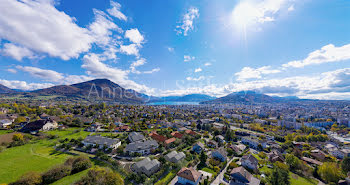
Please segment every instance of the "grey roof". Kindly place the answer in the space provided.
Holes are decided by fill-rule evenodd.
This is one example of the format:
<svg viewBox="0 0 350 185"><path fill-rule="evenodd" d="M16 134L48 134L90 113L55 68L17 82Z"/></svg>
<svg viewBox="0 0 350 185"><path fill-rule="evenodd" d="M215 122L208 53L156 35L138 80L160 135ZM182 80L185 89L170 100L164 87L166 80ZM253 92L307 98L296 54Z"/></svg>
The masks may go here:
<svg viewBox="0 0 350 185"><path fill-rule="evenodd" d="M156 148L158 147L158 143L156 141L152 140L147 140L145 141L139 141L131 143L126 146L126 151L133 151L144 150L156 147Z"/></svg>
<svg viewBox="0 0 350 185"><path fill-rule="evenodd" d="M137 132L133 132L131 133L130 133L128 137L129 137L130 142L134 142L143 140L144 139L144 135L141 133Z"/></svg>
<svg viewBox="0 0 350 185"><path fill-rule="evenodd" d="M224 140L224 137L221 135L217 135L216 138L218 138L222 140Z"/></svg>
<svg viewBox="0 0 350 185"><path fill-rule="evenodd" d="M225 148L223 147L221 147L216 150L215 151L219 153L224 157L227 157L227 152Z"/></svg>
<svg viewBox="0 0 350 185"><path fill-rule="evenodd" d="M97 135L93 135L95 136L87 136L84 140L85 143L92 143L100 145L106 145L108 146L113 145L119 142L119 139L115 139L104 137Z"/></svg>
<svg viewBox="0 0 350 185"><path fill-rule="evenodd" d="M144 166L147 166L145 165L151 161L148 157L144 159L143 160L136 163L135 162L135 167L140 168Z"/></svg>
<svg viewBox="0 0 350 185"><path fill-rule="evenodd" d="M252 162L250 163L257 164L258 164L258 160L252 155L250 154L248 155L244 155L242 158L242 160L248 160Z"/></svg>
<svg viewBox="0 0 350 185"><path fill-rule="evenodd" d="M165 156L166 159L171 161L172 162L177 162L181 160L187 156L182 152L179 152L179 153L175 151L173 151L171 152Z"/></svg>
<svg viewBox="0 0 350 185"><path fill-rule="evenodd" d="M143 160L136 163L135 162L134 169L135 169L139 171L139 172L141 171L142 173L149 174L152 172L153 172L160 166L160 162L156 159L150 160L150 158L146 157L148 158L143 159Z"/></svg>
<svg viewBox="0 0 350 185"><path fill-rule="evenodd" d="M156 166L160 165L160 162L157 160L155 159L145 164L145 166L144 166L147 171L148 169L148 171L152 169Z"/></svg>

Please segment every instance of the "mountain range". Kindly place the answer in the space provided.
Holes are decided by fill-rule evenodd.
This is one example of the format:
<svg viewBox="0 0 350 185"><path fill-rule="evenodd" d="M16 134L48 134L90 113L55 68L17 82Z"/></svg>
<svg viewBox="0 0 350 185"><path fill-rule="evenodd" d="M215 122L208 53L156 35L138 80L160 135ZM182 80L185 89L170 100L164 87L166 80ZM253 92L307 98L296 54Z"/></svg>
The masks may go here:
<svg viewBox="0 0 350 185"><path fill-rule="evenodd" d="M226 96L218 98L202 94L192 94L181 96L176 96L156 97L143 94L131 89L126 89L107 79L96 79L90 81L69 85L59 85L48 88L36 90L28 92L23 92L9 88L0 84L0 94L10 96L23 95L27 97L50 96L56 96L59 98L69 98L89 100L99 100L124 103L142 103L165 102L199 102L202 104L225 104L244 103L242 104L251 103L289 103L291 102L306 101L293 96L287 97L282 97L270 96L252 91L244 91L232 93Z"/></svg>
<svg viewBox="0 0 350 185"><path fill-rule="evenodd" d="M216 99L216 97L214 97L202 94L188 94L190 95L178 96L170 96L154 98L149 101L151 102L199 102L208 101Z"/></svg>
<svg viewBox="0 0 350 185"><path fill-rule="evenodd" d="M297 97L284 97L270 96L252 91L241 91L239 92L235 92L223 97L222 97L212 100L201 102L201 104L224 104L243 103L276 103L285 102L298 101L302 100Z"/></svg>

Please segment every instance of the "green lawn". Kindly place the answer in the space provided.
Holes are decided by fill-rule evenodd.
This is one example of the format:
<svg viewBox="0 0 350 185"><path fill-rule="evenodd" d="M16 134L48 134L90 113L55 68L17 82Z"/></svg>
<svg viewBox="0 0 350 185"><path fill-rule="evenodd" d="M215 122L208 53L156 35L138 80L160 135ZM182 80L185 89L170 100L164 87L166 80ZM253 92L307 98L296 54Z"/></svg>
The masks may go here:
<svg viewBox="0 0 350 185"><path fill-rule="evenodd" d="M312 179L307 179L303 177L301 177L291 172L290 173L289 172L290 176L291 185L316 185L319 183L316 180Z"/></svg>
<svg viewBox="0 0 350 185"><path fill-rule="evenodd" d="M0 135L11 133L13 131L5 130L0 130Z"/></svg>
<svg viewBox="0 0 350 185"><path fill-rule="evenodd" d="M6 149L6 150L0 153L0 183L7 183L12 182L16 180L21 176L26 173L30 171L34 171L43 172L51 168L56 165L61 164L69 157L69 155L56 152L53 147L58 141L60 139L69 138L67 139L83 137L81 138L85 138L89 133L85 132L74 132L74 129L69 129L65 131L53 131L47 132L60 136L56 139L48 140L32 141L31 143L21 146Z"/></svg>
<svg viewBox="0 0 350 185"><path fill-rule="evenodd" d="M154 184L156 185L165 185L169 183L176 175L177 172L176 171L172 171L170 172L163 178L159 181Z"/></svg>
<svg viewBox="0 0 350 185"><path fill-rule="evenodd" d="M205 167L206 168L202 168L201 170L212 174L216 174L215 173L212 169Z"/></svg>
<svg viewBox="0 0 350 185"><path fill-rule="evenodd" d="M52 185L70 185L78 181L79 180L88 173L89 170L84 170L84 171L77 173L76 174L65 177L51 184Z"/></svg>

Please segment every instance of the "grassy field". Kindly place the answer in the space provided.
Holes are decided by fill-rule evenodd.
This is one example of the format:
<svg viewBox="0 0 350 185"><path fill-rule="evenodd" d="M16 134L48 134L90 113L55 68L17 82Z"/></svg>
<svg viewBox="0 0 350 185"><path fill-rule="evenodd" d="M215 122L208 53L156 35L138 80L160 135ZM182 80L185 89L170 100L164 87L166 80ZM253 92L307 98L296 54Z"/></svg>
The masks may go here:
<svg viewBox="0 0 350 185"><path fill-rule="evenodd" d="M316 180L312 179L307 179L299 176L291 172L289 173L290 175L290 179L291 185L316 185L319 183Z"/></svg>
<svg viewBox="0 0 350 185"><path fill-rule="evenodd" d="M84 171L77 173L76 174L65 177L51 184L52 185L70 185L76 182L82 178L82 177L86 175L89 170L84 170Z"/></svg>
<svg viewBox="0 0 350 185"><path fill-rule="evenodd" d="M58 141L60 139L69 138L67 139L75 138L75 139L80 137L85 138L89 133L83 131L79 132L73 131L76 129L69 129L65 131L51 131L47 133L58 135L60 138L49 140L45 140L35 141L25 145L6 149L6 150L0 153L0 162L1 166L0 171L0 183L7 183L12 182L16 180L21 176L26 173L30 171L34 171L43 172L47 170L56 165L63 163L70 155L55 152L53 147Z"/></svg>
<svg viewBox="0 0 350 185"><path fill-rule="evenodd" d="M13 131L5 130L0 130L0 135L11 133Z"/></svg>
<svg viewBox="0 0 350 185"><path fill-rule="evenodd" d="M169 183L176 175L177 172L176 171L172 171L170 172L163 178L159 181L154 184L156 185L165 185Z"/></svg>

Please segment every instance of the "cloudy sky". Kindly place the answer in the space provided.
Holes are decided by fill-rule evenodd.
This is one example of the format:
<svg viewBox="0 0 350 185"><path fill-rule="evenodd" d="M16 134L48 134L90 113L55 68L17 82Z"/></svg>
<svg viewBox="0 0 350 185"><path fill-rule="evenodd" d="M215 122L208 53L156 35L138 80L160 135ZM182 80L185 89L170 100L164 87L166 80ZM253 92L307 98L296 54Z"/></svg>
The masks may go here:
<svg viewBox="0 0 350 185"><path fill-rule="evenodd" d="M301 98L336 99L350 99L350 1L346 0L219 0L215 1L209 0L154 0L150 1L130 0L0 0L0 83L13 89L33 90L61 84L72 84L98 78L107 78L124 87L151 95L177 95L195 93L201 93L216 96L222 96L232 92L247 90L254 90L271 95L286 96L297 96Z"/></svg>

